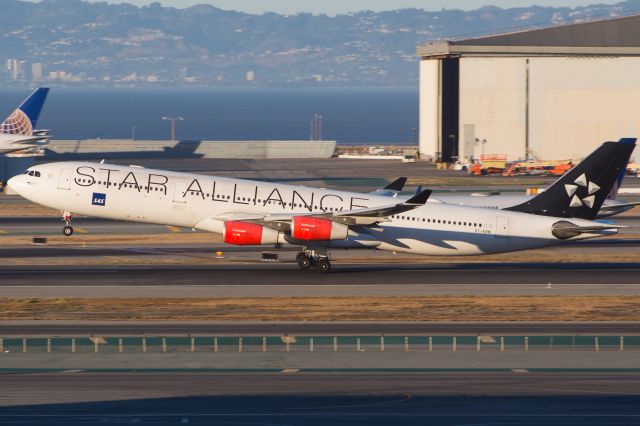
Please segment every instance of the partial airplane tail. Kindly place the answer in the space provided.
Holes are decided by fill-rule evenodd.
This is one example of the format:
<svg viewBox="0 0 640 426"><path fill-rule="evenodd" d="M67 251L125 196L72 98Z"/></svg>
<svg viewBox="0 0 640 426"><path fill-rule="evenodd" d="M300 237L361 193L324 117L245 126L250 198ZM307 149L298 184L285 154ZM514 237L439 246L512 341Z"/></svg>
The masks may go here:
<svg viewBox="0 0 640 426"><path fill-rule="evenodd" d="M38 88L0 125L0 133L9 134L32 136L38 119L48 94L49 88Z"/></svg>
<svg viewBox="0 0 640 426"><path fill-rule="evenodd" d="M626 138L616 142L605 142L597 149L543 192L525 203L505 209L507 210L523 212L534 214L567 218L576 218L593 220L596 216L604 201L611 192L612 188L617 184L620 173L624 171L635 146L636 138Z"/></svg>
<svg viewBox="0 0 640 426"><path fill-rule="evenodd" d="M622 185L624 178L626 174L626 165L625 168L620 171L616 179L616 181L607 197L608 200L615 200L617 196L619 190ZM619 143L629 144L633 145L637 141L633 138L621 138Z"/></svg>

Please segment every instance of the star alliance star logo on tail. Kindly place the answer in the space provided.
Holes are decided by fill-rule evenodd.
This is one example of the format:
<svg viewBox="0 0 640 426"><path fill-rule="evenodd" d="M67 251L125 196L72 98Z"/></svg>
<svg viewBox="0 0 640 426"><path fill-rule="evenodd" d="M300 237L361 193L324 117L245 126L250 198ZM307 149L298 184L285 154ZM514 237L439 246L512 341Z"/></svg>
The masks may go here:
<svg viewBox="0 0 640 426"><path fill-rule="evenodd" d="M576 184L565 184L565 188L568 194L571 199L569 207L580 207L584 205L590 208L593 208L595 201L595 195L601 188L593 182L589 181L585 174L581 174L574 182ZM583 188L586 189L586 195L581 196L578 192L579 188ZM580 193L584 192L582 189Z"/></svg>

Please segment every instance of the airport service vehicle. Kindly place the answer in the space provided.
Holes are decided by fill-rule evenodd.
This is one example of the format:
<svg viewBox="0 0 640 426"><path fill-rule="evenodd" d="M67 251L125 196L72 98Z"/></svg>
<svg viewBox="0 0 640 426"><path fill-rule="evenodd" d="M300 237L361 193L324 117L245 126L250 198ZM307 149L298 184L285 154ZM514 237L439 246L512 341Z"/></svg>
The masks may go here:
<svg viewBox="0 0 640 426"><path fill-rule="evenodd" d="M288 243L305 247L297 256L298 265L304 269L314 266L325 273L331 270L329 250L333 248L375 248L381 250L428 255L476 255L524 250L615 234L619 226L592 221L621 170L625 168L635 145L607 142L541 194L524 203L505 210L494 210L439 203L426 203L432 191L424 190L404 202L393 197L394 189L381 190L367 194L219 177L86 162L60 162L34 166L9 181L11 190L32 201L64 212L64 235L72 235L71 213L103 218L185 227L222 234L226 243L238 245L264 245Z"/></svg>
<svg viewBox="0 0 640 426"><path fill-rule="evenodd" d="M517 162L511 163L507 169L502 172L502 176L512 176L533 175L540 176L547 175L558 176L562 175L572 168L574 164L570 161L564 162L528 161L524 161L522 162Z"/></svg>
<svg viewBox="0 0 640 426"><path fill-rule="evenodd" d="M534 196L527 195L491 193L476 193L468 195L448 194L439 194L431 197L428 202L441 202L463 206L479 207L500 210L509 208L526 202L532 199ZM631 203L616 199L618 191L622 184L628 165L624 170L620 171L614 184L597 214L595 218L603 218L619 214L629 210L640 204L639 202L633 202ZM636 138L621 138L618 143L635 146Z"/></svg>
<svg viewBox="0 0 640 426"><path fill-rule="evenodd" d="M502 174L507 166L506 159L508 158L503 154L483 154L481 157L480 162L475 162L467 167L468 172L473 175L487 175Z"/></svg>
<svg viewBox="0 0 640 426"><path fill-rule="evenodd" d="M48 88L37 88L0 126L0 154L7 154L11 153L15 154L19 152L23 154L40 148L47 143L49 138L48 131L44 130L34 130L43 106L46 100L49 90Z"/></svg>

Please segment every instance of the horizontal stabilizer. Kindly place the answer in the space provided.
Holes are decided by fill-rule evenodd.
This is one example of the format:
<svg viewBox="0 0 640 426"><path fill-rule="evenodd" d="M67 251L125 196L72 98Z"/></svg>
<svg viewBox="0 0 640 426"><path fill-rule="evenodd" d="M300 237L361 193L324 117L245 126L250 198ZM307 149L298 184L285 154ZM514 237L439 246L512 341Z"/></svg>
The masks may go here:
<svg viewBox="0 0 640 426"><path fill-rule="evenodd" d="M625 211L636 206L640 205L640 202L631 202L629 203L617 204L608 206L606 205L602 206L600 210L601 213L606 212L612 212Z"/></svg>

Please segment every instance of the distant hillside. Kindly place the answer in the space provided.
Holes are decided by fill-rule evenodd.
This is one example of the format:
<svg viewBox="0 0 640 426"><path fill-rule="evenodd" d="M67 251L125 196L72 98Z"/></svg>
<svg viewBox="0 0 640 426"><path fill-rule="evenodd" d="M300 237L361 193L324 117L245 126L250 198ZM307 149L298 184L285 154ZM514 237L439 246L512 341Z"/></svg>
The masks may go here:
<svg viewBox="0 0 640 426"><path fill-rule="evenodd" d="M181 9L162 7L158 2L142 8L126 4L89 3L81 0L47 0L37 3L14 0L2 0L0 58L3 64L11 58L18 60L7 64L4 82L29 83L35 78L61 84L106 85L248 85L271 86L296 85L415 85L419 76L415 51L417 43L442 38L468 36L499 30L564 23L576 20L611 17L640 9L640 0L631 0L613 5L598 5L576 8L533 7L505 9L489 6L472 11L446 10L435 12L412 9L376 13L366 12L335 16L303 14L287 16L272 13L255 15L223 10L204 5Z"/></svg>

